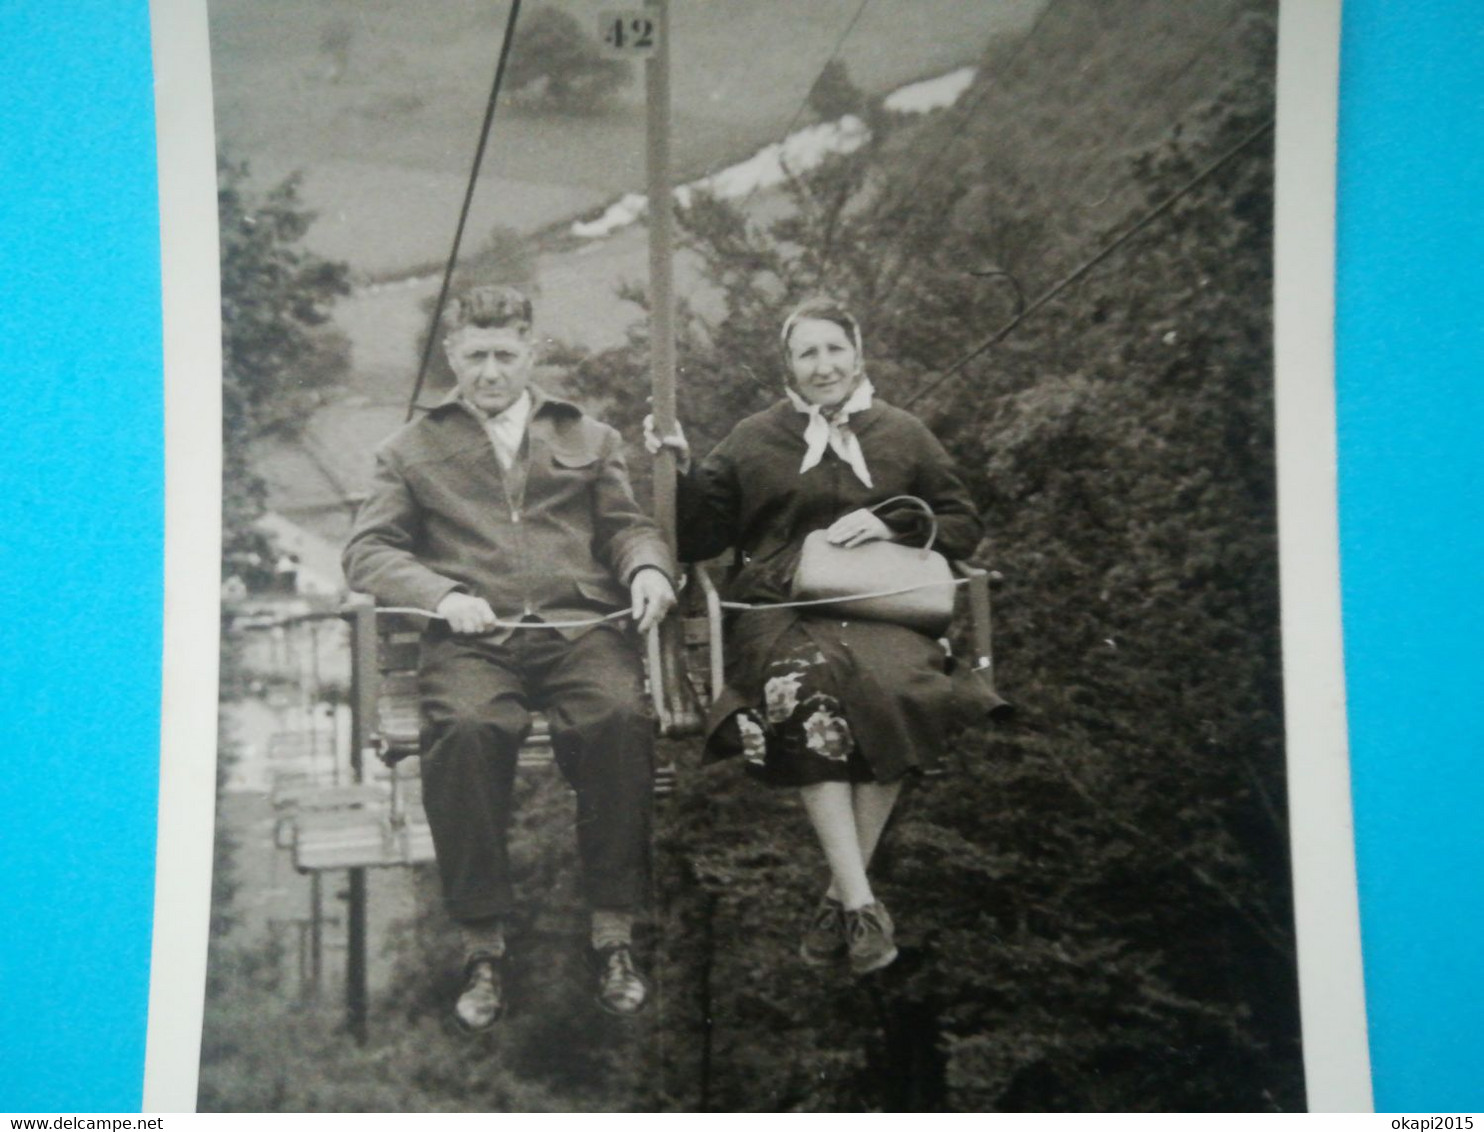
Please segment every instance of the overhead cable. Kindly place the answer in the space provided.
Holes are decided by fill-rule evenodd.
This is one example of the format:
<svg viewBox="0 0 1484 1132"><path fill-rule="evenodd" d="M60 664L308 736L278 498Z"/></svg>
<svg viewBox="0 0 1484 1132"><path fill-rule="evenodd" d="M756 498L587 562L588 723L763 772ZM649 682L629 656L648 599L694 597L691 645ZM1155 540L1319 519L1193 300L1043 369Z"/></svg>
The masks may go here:
<svg viewBox="0 0 1484 1132"><path fill-rule="evenodd" d="M454 237L424 343L414 388L407 407L406 420L410 420L417 409L443 310L446 303L473 197L494 117L498 98L512 45L522 0L512 0L505 31Z"/></svg>
<svg viewBox="0 0 1484 1132"><path fill-rule="evenodd" d="M1273 129L1274 119L1270 117L1263 124L1206 166L1119 236L1044 292L993 334L957 359L933 381L915 392L902 403L907 409L924 396L934 391L959 372L970 362L1003 340L1027 319L1088 273L1144 229L1173 208L1177 203L1242 152Z"/></svg>

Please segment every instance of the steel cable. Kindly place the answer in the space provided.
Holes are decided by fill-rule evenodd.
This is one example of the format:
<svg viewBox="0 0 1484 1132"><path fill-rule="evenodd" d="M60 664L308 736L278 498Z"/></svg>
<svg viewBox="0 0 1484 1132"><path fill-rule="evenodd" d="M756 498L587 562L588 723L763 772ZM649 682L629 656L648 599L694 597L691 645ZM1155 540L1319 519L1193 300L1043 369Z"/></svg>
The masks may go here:
<svg viewBox="0 0 1484 1132"><path fill-rule="evenodd" d="M491 130L499 94L511 49L522 0L511 0L511 6L488 100L451 249L446 264L439 292L433 310L422 352L413 392L409 400L405 419L410 421L417 408L437 334L437 329L449 291L481 166Z"/></svg>

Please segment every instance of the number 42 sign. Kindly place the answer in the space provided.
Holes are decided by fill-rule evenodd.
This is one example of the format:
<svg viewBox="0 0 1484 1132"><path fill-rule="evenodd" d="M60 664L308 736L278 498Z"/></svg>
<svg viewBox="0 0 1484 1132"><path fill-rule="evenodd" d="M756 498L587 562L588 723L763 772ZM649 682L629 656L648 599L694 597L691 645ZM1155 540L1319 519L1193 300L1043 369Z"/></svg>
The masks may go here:
<svg viewBox="0 0 1484 1132"><path fill-rule="evenodd" d="M633 10L606 11L599 14L599 35L604 54L631 57L649 57L656 51L662 32L661 24L654 9L635 9Z"/></svg>

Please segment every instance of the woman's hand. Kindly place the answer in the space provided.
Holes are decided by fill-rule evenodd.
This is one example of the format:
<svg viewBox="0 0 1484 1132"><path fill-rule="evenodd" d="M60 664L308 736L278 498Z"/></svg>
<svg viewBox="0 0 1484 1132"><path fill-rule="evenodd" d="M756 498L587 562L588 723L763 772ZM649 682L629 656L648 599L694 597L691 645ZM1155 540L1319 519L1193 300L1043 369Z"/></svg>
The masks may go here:
<svg viewBox="0 0 1484 1132"><path fill-rule="evenodd" d="M676 453L677 466L682 473L688 472L690 465L690 449L680 424L676 421L675 432L661 440L655 432L654 416L650 414L645 416L643 423L645 449L654 457L665 447L673 449Z"/></svg>
<svg viewBox="0 0 1484 1132"><path fill-rule="evenodd" d="M837 520L826 530L827 539L832 544L845 547L854 547L870 541L881 540L892 540L896 537L889 527L873 512L863 508L849 513Z"/></svg>

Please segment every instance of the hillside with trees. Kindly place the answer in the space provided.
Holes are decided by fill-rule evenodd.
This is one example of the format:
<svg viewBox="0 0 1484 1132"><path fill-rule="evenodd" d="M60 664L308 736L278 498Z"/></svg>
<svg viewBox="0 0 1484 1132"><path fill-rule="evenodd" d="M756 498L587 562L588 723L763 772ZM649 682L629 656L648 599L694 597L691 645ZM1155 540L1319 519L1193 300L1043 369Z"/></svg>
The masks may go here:
<svg viewBox="0 0 1484 1132"><path fill-rule="evenodd" d="M1235 0L1197 34L1157 0L1049 5L1030 43L994 46L959 105L921 123L868 107L870 144L794 180L783 215L763 225L732 204L698 196L680 220L719 302L682 310L680 415L699 453L777 395L779 311L820 289L843 297L862 317L868 370L882 398L920 414L962 465L991 532L974 559L1002 575L995 611L997 681L1019 711L1013 723L970 727L947 777L920 783L904 802L882 848L880 892L901 923L903 958L871 980L821 975L796 961L797 932L825 882L796 799L759 789L730 764L702 766L694 745L672 744L680 786L662 808L649 948L659 999L640 1024L596 1022L581 974L567 791L556 779L525 779L516 847L529 904L513 928L515 1013L488 1042L458 1042L442 1028L456 960L425 876L425 912L391 943L401 967L369 1049L353 1049L322 1019L286 1016L277 1030L233 1033L230 1052L205 1066L209 1107L703 1110L707 1111L1292 1110L1303 1108L1287 834L1279 645L1271 323L1275 5ZM568 388L633 439L646 406L648 345L639 322L627 346L590 355L571 349ZM1160 215L972 361L963 360L1034 300L1159 208ZM1216 54L1220 84L1176 109L1161 95ZM837 73L818 98L833 106L857 101Z"/></svg>

